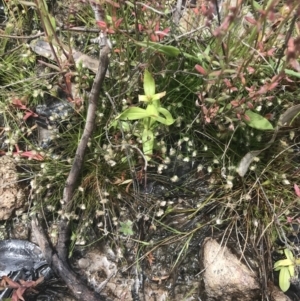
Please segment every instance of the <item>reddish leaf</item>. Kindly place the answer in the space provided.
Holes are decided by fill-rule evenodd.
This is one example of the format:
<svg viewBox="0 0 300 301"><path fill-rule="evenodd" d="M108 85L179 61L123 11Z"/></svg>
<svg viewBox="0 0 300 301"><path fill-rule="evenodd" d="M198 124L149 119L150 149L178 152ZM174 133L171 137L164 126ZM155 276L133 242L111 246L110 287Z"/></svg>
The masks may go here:
<svg viewBox="0 0 300 301"><path fill-rule="evenodd" d="M22 157L26 157L30 159L34 159L38 161L43 161L44 159L45 158L41 155L33 151L26 151L20 154Z"/></svg>
<svg viewBox="0 0 300 301"><path fill-rule="evenodd" d="M246 21L253 25L254 25L258 22L256 20L248 16L246 16L244 17Z"/></svg>
<svg viewBox="0 0 300 301"><path fill-rule="evenodd" d="M95 23L97 23L100 28L100 29L104 30L107 29L107 25L106 22L102 21L98 21Z"/></svg>
<svg viewBox="0 0 300 301"><path fill-rule="evenodd" d="M119 27L123 20L123 18L121 18L117 20L114 22L114 28L117 28L115 29L119 28Z"/></svg>
<svg viewBox="0 0 300 301"><path fill-rule="evenodd" d="M20 109L22 109L26 110L27 108L21 101L20 99L13 99L12 101L13 105L14 105Z"/></svg>
<svg viewBox="0 0 300 301"><path fill-rule="evenodd" d="M150 36L150 40L153 42L158 42L159 40L158 36L154 35L156 34L151 34Z"/></svg>
<svg viewBox="0 0 300 301"><path fill-rule="evenodd" d="M199 15L199 9L198 8L194 8L192 9L195 14L195 15Z"/></svg>
<svg viewBox="0 0 300 301"><path fill-rule="evenodd" d="M203 75L207 75L207 71L201 66L197 64L196 63L195 68L197 71L198 72Z"/></svg>
<svg viewBox="0 0 300 301"><path fill-rule="evenodd" d="M2 279L3 280L5 281L10 288L18 288L19 286L20 285L16 282L12 280L8 277L7 276L3 276Z"/></svg>
<svg viewBox="0 0 300 301"><path fill-rule="evenodd" d="M237 107L241 105L240 104L239 101L234 100L230 102L233 107Z"/></svg>
<svg viewBox="0 0 300 301"><path fill-rule="evenodd" d="M161 40L166 36L167 36L170 30L170 28L167 28L162 31L157 31L155 32L159 38L159 40Z"/></svg>
<svg viewBox="0 0 300 301"><path fill-rule="evenodd" d="M267 55L270 56L274 56L274 53L276 49L275 47L267 51Z"/></svg>
<svg viewBox="0 0 300 301"><path fill-rule="evenodd" d="M251 102L247 102L247 106L249 109L253 109L254 107L252 103Z"/></svg>
<svg viewBox="0 0 300 301"><path fill-rule="evenodd" d="M298 185L296 184L294 184L294 189L297 196L300 197L300 189Z"/></svg>
<svg viewBox="0 0 300 301"><path fill-rule="evenodd" d="M292 217L287 217L287 221L288 223L292 223L293 219Z"/></svg>
<svg viewBox="0 0 300 301"><path fill-rule="evenodd" d="M141 32L142 32L144 28L142 24L138 24L138 31Z"/></svg>
<svg viewBox="0 0 300 301"><path fill-rule="evenodd" d="M252 67L247 67L247 69L249 73L249 74L253 74L255 71L256 70Z"/></svg>
<svg viewBox="0 0 300 301"><path fill-rule="evenodd" d="M24 114L23 119L24 120L26 121L29 117L33 116L31 117L37 117L39 116L35 113L31 111L28 111Z"/></svg>
<svg viewBox="0 0 300 301"><path fill-rule="evenodd" d="M111 28L110 27L107 31L108 34L114 34L116 32Z"/></svg>
<svg viewBox="0 0 300 301"><path fill-rule="evenodd" d="M25 300L22 296L26 290L28 288L20 286L20 287L13 293L17 295L17 300L20 300L25 301Z"/></svg>
<svg viewBox="0 0 300 301"><path fill-rule="evenodd" d="M244 113L243 118L248 122L251 120L250 117L245 114Z"/></svg>

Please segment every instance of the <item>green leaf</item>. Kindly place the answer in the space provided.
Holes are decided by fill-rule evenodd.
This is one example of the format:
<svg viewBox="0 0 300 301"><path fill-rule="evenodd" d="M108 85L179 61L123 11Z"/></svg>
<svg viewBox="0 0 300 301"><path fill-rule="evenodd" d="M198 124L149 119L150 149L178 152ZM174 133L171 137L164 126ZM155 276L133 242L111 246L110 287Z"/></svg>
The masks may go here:
<svg viewBox="0 0 300 301"><path fill-rule="evenodd" d="M290 250L286 248L285 250L284 248L284 253L287 259L291 259L289 260L294 261L294 256L292 252L290 251L292 250Z"/></svg>
<svg viewBox="0 0 300 301"><path fill-rule="evenodd" d="M167 109L163 108L159 108L158 111L160 113L163 115L164 115L165 118L163 118L159 116L156 120L166 125L172 125L174 122L174 120L171 114Z"/></svg>
<svg viewBox="0 0 300 301"><path fill-rule="evenodd" d="M140 102L149 102L151 99L151 97L149 97L146 95L138 95L138 98Z"/></svg>
<svg viewBox="0 0 300 301"><path fill-rule="evenodd" d="M153 101L158 100L166 95L166 91L162 92L161 92L153 95L152 99Z"/></svg>
<svg viewBox="0 0 300 301"><path fill-rule="evenodd" d="M300 73L289 69L285 69L284 71L287 75L294 76L300 78Z"/></svg>
<svg viewBox="0 0 300 301"><path fill-rule="evenodd" d="M245 120L245 123L251 127L260 130L272 130L273 128L272 124L265 118L259 114L256 113L250 110L248 110L244 113L250 118L250 121Z"/></svg>
<svg viewBox="0 0 300 301"><path fill-rule="evenodd" d="M158 110L155 105L151 104L148 104L147 108L146 109L147 113L148 111L149 116L156 118L159 115Z"/></svg>
<svg viewBox="0 0 300 301"><path fill-rule="evenodd" d="M165 45L163 45L159 43L152 42L148 41L150 42L134 42L138 45L145 48L149 48L153 50L155 50L159 52L169 56L174 57L178 56L180 54L180 50L177 48L173 46Z"/></svg>
<svg viewBox="0 0 300 301"><path fill-rule="evenodd" d="M155 93L155 82L152 76L148 70L145 70L144 77L144 92L147 97L151 96L152 97Z"/></svg>
<svg viewBox="0 0 300 301"><path fill-rule="evenodd" d="M136 107L132 107L128 109L127 109L118 116L117 115L116 119L127 120L135 120L142 119L146 117L150 117L149 113L144 109Z"/></svg>
<svg viewBox="0 0 300 301"><path fill-rule="evenodd" d="M280 270L279 277L279 285L282 291L285 292L289 289L290 285L290 275L288 267L284 267Z"/></svg>
<svg viewBox="0 0 300 301"><path fill-rule="evenodd" d="M282 259L284 260L280 260L276 262L275 261L274 268L281 267L288 267L289 265L293 265L293 261L289 259Z"/></svg>
<svg viewBox="0 0 300 301"><path fill-rule="evenodd" d="M295 275L295 269L294 265L290 265L289 267L288 265L289 272L291 277L294 277Z"/></svg>

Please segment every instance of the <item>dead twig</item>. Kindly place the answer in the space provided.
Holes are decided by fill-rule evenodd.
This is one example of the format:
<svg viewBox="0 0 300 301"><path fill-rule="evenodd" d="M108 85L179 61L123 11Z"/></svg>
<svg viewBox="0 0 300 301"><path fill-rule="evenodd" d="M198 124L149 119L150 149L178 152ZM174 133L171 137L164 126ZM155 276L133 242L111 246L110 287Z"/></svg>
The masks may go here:
<svg viewBox="0 0 300 301"><path fill-rule="evenodd" d="M59 224L58 239L55 249L51 246L38 219L35 217L32 221L32 228L39 244L48 263L57 275L62 278L62 279L78 300L85 301L97 301L105 300L105 298L100 296L87 286L82 281L70 267L68 263L68 243L70 239L69 222L66 218L62 218ZM72 199L82 167L84 161L84 157L88 142L92 134L95 123L95 119L100 92L108 66L110 49L109 43L107 43L105 35L101 37L104 37L104 44L105 44L100 53L99 65L90 95L85 127L75 155L74 161L67 179L63 195L63 202L62 209L65 214L71 211L72 203ZM99 17L99 13L103 13L102 7L97 7L97 20ZM93 4L93 9L95 9L95 4Z"/></svg>
<svg viewBox="0 0 300 301"><path fill-rule="evenodd" d="M70 238L69 223L68 219L61 219L59 226L59 236L55 251L51 246L37 218L33 218L32 225L33 232L36 237L38 242L49 265L52 267L56 274L62 278L78 300L94 301L105 300L96 294L82 282L82 281L72 270L69 265L67 260L68 250L68 242ZM83 164L84 156L88 141L92 134L95 122L95 115L99 98L100 92L108 66L110 49L109 46L105 46L102 50L100 56L100 60L98 71L95 78L90 96L86 122L83 134L78 146L71 170L67 179L63 195L63 211L68 213L71 209L71 201L75 190L78 177Z"/></svg>

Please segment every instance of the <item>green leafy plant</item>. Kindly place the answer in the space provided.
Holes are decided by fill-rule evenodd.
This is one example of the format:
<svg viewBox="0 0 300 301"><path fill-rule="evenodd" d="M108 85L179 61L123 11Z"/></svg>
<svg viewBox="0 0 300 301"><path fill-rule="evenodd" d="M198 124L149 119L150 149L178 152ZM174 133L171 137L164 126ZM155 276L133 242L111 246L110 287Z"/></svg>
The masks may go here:
<svg viewBox="0 0 300 301"><path fill-rule="evenodd" d="M150 160L153 153L154 141L154 135L153 131L156 126L157 122L161 123L165 125L170 125L174 123L174 119L169 111L161 106L160 99L165 96L166 92L155 93L155 83L154 79L148 70L145 70L144 77L144 91L145 95L139 95L139 101L147 104L146 109L138 107L131 107L127 109L119 115L116 119L123 120L141 120L142 127L143 129L140 135L142 140L144 154L148 162Z"/></svg>
<svg viewBox="0 0 300 301"><path fill-rule="evenodd" d="M134 233L132 229L132 223L133 225L132 221L128 220L125 222L120 222L120 226L121 226L119 230L122 233L127 236L128 235L133 235Z"/></svg>
<svg viewBox="0 0 300 301"><path fill-rule="evenodd" d="M279 285L282 291L285 292L289 289L290 285L290 279L295 276L295 269L297 265L300 265L300 259L296 259L293 254L289 249L285 249L281 252L286 256L286 259L278 260L274 265L274 269L275 271L279 271Z"/></svg>

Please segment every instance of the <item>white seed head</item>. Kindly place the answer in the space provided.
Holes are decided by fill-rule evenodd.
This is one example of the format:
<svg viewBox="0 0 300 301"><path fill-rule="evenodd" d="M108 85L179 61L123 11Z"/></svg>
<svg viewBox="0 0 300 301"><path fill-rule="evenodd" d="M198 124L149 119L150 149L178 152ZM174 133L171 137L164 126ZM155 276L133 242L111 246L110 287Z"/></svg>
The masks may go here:
<svg viewBox="0 0 300 301"><path fill-rule="evenodd" d="M100 203L105 204L108 202L108 199L104 198L102 199L101 199Z"/></svg>
<svg viewBox="0 0 300 301"><path fill-rule="evenodd" d="M161 201L160 204L160 206L164 207L165 206L167 202L165 201Z"/></svg>
<svg viewBox="0 0 300 301"><path fill-rule="evenodd" d="M222 220L218 218L217 220L216 218L216 223L217 225L221 225L222 224Z"/></svg>
<svg viewBox="0 0 300 301"><path fill-rule="evenodd" d="M157 217L159 217L163 215L164 214L164 210L161 209L160 208L156 214Z"/></svg>
<svg viewBox="0 0 300 301"><path fill-rule="evenodd" d="M172 181L170 182L175 182L179 181L179 179L177 175L174 175L170 180Z"/></svg>
<svg viewBox="0 0 300 301"><path fill-rule="evenodd" d="M96 215L97 217L102 216L104 215L104 211L100 210L96 210Z"/></svg>
<svg viewBox="0 0 300 301"><path fill-rule="evenodd" d="M203 170L203 165L199 164L197 167L197 172L199 172Z"/></svg>
<svg viewBox="0 0 300 301"><path fill-rule="evenodd" d="M176 150L173 148L171 148L169 152L170 156L174 156L176 154Z"/></svg>

